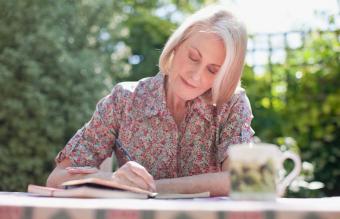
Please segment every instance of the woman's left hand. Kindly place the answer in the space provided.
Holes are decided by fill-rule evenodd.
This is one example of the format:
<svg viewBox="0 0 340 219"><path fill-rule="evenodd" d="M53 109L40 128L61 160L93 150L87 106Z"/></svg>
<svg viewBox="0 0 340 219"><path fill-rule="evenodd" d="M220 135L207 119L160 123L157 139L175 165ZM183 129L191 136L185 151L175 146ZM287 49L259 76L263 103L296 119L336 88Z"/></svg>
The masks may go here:
<svg viewBox="0 0 340 219"><path fill-rule="evenodd" d="M84 166L82 167L67 167L65 168L69 174L86 174L97 173L99 171L96 167Z"/></svg>

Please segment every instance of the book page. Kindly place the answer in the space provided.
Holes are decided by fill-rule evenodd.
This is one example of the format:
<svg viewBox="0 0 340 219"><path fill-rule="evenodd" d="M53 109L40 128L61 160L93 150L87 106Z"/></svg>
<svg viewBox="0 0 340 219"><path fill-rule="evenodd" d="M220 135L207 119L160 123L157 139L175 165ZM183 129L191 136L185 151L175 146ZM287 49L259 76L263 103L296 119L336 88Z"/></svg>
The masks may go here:
<svg viewBox="0 0 340 219"><path fill-rule="evenodd" d="M201 198L206 198L210 197L210 192L204 192L200 193L195 193L189 194L191 193L186 194L176 193L159 193L153 198L158 199L184 199Z"/></svg>
<svg viewBox="0 0 340 219"><path fill-rule="evenodd" d="M28 192L31 193L46 197L58 197L71 198L69 197L76 198L128 198L145 199L149 198L149 194L131 192L122 190L117 190L110 188L97 188L85 186L81 186L68 189L60 189L41 186L33 185L31 183L28 187Z"/></svg>
<svg viewBox="0 0 340 219"><path fill-rule="evenodd" d="M129 190L124 190L122 186L117 187L113 187L113 185L107 186L107 183L103 183L104 180L99 181L97 180L87 180L85 181L81 180L81 183L77 180L65 182L63 185L66 186L66 189L60 189L34 185L30 184L28 187L28 192L36 194L47 197L64 197L87 198L130 198L145 199L149 198L162 199L180 199L203 198L210 197L210 193L208 192L197 193L189 194L169 193L165 194L159 193L154 193L147 191L134 188L129 186Z"/></svg>
<svg viewBox="0 0 340 219"><path fill-rule="evenodd" d="M115 189L119 189L133 192L138 193L146 194L150 196L154 196L155 194L152 192L136 187L130 186L113 181L106 180L98 178L85 178L87 179L74 180L68 181L63 183L62 186L64 186L66 188L72 186L78 186L85 185L89 186L94 185L100 185L106 187Z"/></svg>

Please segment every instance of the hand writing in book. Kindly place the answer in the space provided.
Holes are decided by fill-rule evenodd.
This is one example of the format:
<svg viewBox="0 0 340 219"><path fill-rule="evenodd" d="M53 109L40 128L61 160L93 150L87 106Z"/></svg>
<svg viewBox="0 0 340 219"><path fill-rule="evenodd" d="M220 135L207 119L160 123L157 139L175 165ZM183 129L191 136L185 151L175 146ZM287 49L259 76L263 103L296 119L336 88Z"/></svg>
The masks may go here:
<svg viewBox="0 0 340 219"><path fill-rule="evenodd" d="M113 174L113 179L116 180L121 183L128 185L137 187L154 192L156 192L156 187L155 182L152 175L141 165L134 161L129 161L126 163L116 171Z"/></svg>
<svg viewBox="0 0 340 219"><path fill-rule="evenodd" d="M69 174L87 174L98 173L101 178L111 178L111 180L116 181L123 184L132 186L140 188L154 192L156 192L155 182L152 176L147 171L143 166L134 161L129 161L121 167L110 176L101 174L97 168L88 166L78 167L65 167Z"/></svg>

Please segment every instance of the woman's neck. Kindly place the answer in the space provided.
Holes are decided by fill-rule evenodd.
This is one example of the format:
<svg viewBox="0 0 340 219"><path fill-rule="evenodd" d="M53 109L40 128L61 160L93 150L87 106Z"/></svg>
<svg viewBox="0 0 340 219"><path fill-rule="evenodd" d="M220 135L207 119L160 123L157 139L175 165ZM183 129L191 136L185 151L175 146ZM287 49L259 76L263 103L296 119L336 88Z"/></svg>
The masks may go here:
<svg viewBox="0 0 340 219"><path fill-rule="evenodd" d="M177 125L179 125L183 119L186 113L186 101L175 94L169 85L168 77L167 79L166 77L165 83L165 87L166 103L169 110L174 118L175 121Z"/></svg>

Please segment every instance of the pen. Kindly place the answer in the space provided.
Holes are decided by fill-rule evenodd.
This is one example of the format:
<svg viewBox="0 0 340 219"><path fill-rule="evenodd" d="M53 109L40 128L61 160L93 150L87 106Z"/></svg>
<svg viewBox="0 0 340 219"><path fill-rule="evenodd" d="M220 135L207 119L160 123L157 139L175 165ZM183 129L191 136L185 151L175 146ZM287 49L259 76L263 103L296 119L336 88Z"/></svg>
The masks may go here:
<svg viewBox="0 0 340 219"><path fill-rule="evenodd" d="M130 155L126 149L125 149L120 141L116 135L115 143L118 148L122 150L124 154L129 161L132 161L132 159Z"/></svg>

